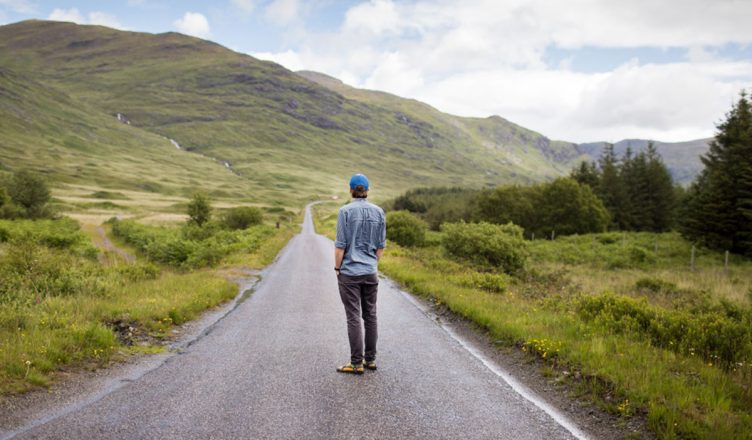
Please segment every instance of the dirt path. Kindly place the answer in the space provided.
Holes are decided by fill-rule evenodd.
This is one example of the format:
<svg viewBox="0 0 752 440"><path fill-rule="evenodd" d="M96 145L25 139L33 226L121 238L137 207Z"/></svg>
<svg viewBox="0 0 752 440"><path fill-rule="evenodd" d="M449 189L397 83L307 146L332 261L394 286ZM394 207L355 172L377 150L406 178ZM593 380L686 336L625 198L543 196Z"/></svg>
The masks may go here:
<svg viewBox="0 0 752 440"><path fill-rule="evenodd" d="M136 257L130 254L124 250L114 245L109 238L106 233L104 227L100 225L101 226L97 226L96 231L102 241L95 241L95 244L106 251L115 253L128 263L132 263L136 261Z"/></svg>

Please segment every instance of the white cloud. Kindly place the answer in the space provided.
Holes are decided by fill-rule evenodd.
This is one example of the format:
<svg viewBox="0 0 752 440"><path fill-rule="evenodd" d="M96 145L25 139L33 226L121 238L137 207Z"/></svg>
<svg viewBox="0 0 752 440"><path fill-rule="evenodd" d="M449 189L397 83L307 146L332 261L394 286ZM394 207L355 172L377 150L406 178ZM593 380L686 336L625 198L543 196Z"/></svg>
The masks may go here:
<svg viewBox="0 0 752 440"><path fill-rule="evenodd" d="M86 19L80 13L77 8L66 9L62 9L56 8L52 12L48 17L48 19L56 21L63 21L72 22L80 24L86 24Z"/></svg>
<svg viewBox="0 0 752 440"><path fill-rule="evenodd" d="M301 56L296 52L289 50L288 51L276 53L266 52L252 53L251 55L262 60L272 61L282 65L288 69L294 71L305 69L305 63L301 60Z"/></svg>
<svg viewBox="0 0 752 440"><path fill-rule="evenodd" d="M236 7L248 14L252 13L256 6L256 0L231 0L231 3Z"/></svg>
<svg viewBox="0 0 752 440"><path fill-rule="evenodd" d="M290 45L279 53L256 54L262 58L274 60L294 70L313 69L338 77L355 86L379 89L426 101L442 110L463 115L482 116L497 114L551 137L573 141L610 140L631 137L653 137L670 142L713 135L714 125L727 111L739 90L752 84L752 61L717 58L718 49L729 43L742 46L752 44L752 28L747 22L752 13L752 0L666 0L659 2L652 0L573 0L565 3L557 0L478 0L412 1L368 0L349 8L339 29L333 32L296 32L288 36ZM676 48L688 50L686 60L647 64L636 60L595 74L572 71L582 47L611 48ZM552 48L570 49L566 58L549 66L545 53ZM266 10L268 18L272 5L278 6L287 0L277 0Z"/></svg>
<svg viewBox="0 0 752 440"><path fill-rule="evenodd" d="M203 14L194 12L187 12L179 19L174 21L173 24L178 31L182 33L202 38L210 36L210 29L209 22Z"/></svg>
<svg viewBox="0 0 752 440"><path fill-rule="evenodd" d="M94 11L87 14L87 16L82 15L77 8L65 9L55 8L48 17L49 20L72 22L79 24L89 24L105 26L126 31L127 28L120 24L116 17L114 15L99 11Z"/></svg>
<svg viewBox="0 0 752 440"><path fill-rule="evenodd" d="M300 18L301 8L298 0L274 0L266 7L265 14L266 18L273 23L282 26L291 24Z"/></svg>
<svg viewBox="0 0 752 440"><path fill-rule="evenodd" d="M27 14L32 14L37 12L37 8L36 5L26 0L0 0L0 7L4 7L9 9L14 12L18 13Z"/></svg>
<svg viewBox="0 0 752 440"><path fill-rule="evenodd" d="M117 19L114 15L99 11L95 11L88 14L88 20L90 24L93 24L105 26L117 29L125 30L126 29Z"/></svg>
<svg viewBox="0 0 752 440"><path fill-rule="evenodd" d="M404 26L396 6L389 0L377 0L360 4L348 10L345 17L344 28L346 32L368 32L372 34L382 34L388 32L395 32Z"/></svg>

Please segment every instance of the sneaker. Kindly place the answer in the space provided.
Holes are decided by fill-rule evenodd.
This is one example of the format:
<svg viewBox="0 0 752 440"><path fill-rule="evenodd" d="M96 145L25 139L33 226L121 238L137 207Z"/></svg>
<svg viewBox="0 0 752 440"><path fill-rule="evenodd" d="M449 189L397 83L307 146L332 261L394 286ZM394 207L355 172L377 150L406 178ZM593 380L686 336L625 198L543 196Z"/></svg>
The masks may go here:
<svg viewBox="0 0 752 440"><path fill-rule="evenodd" d="M375 361L365 361L364 363L364 367L367 369L372 370L377 370L377 365Z"/></svg>
<svg viewBox="0 0 752 440"><path fill-rule="evenodd" d="M337 368L337 371L342 373L359 374L363 374L364 372L364 368L362 363L360 364L355 364L349 363L344 365Z"/></svg>

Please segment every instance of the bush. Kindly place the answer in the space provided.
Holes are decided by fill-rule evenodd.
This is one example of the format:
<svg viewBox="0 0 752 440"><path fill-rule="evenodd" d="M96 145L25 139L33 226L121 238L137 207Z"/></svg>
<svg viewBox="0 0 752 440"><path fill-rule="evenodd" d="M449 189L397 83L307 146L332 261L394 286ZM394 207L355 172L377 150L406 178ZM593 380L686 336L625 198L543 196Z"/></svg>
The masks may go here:
<svg viewBox="0 0 752 440"><path fill-rule="evenodd" d="M416 216L408 211L396 211L387 213L387 239L395 242L400 245L410 247L422 245L425 241L425 235L427 228L427 224Z"/></svg>
<svg viewBox="0 0 752 440"><path fill-rule="evenodd" d="M575 180L567 178L559 178L550 183L543 185L535 212L541 221L539 234L554 232L559 235L581 234L593 232L604 232L610 221L610 215L600 199L594 194L589 186L578 184Z"/></svg>
<svg viewBox="0 0 752 440"><path fill-rule="evenodd" d="M18 207L22 208L24 216L28 218L40 218L52 216L47 205L52 197L46 183L43 179L27 171L23 170L14 174L7 189L8 194L12 200Z"/></svg>
<svg viewBox="0 0 752 440"><path fill-rule="evenodd" d="M260 208L244 206L235 207L225 211L222 217L222 223L226 228L234 230L240 230L248 228L249 226L261 224L263 220L263 214Z"/></svg>
<svg viewBox="0 0 752 440"><path fill-rule="evenodd" d="M469 274L464 274L454 277L453 281L462 286L467 287L476 288L494 293L502 293L506 292L510 283L510 277L505 274L491 273L485 272L481 273L477 272L472 272Z"/></svg>
<svg viewBox="0 0 752 440"><path fill-rule="evenodd" d="M201 192L194 193L188 205L187 213L189 217L189 222L197 225L200 227L210 220L211 216L211 208L209 196Z"/></svg>
<svg viewBox="0 0 752 440"><path fill-rule="evenodd" d="M239 231L229 231L218 228L215 223L209 223L202 228L190 222L181 228L172 228L149 226L137 223L129 220L121 221L115 219L110 221L113 234L143 253L151 261L183 268L192 268L215 265L224 257L231 253L240 251L251 252L257 248L265 238L273 234L274 229L270 226L260 225Z"/></svg>
<svg viewBox="0 0 752 440"><path fill-rule="evenodd" d="M649 305L645 300L637 300L627 297L607 293L601 295L585 297L580 300L577 306L578 315L585 321L595 322L607 330L620 333L633 333L646 336L655 345L676 352L691 356L697 355L708 361L728 369L738 362L748 362L752 360L752 311L735 309L731 310L667 310Z"/></svg>
<svg viewBox="0 0 752 440"><path fill-rule="evenodd" d="M522 237L523 229L511 223L504 225L496 225L488 223L477 223L473 224L461 223L449 223L442 225L443 237L442 244L448 253L455 257L469 261L481 267L499 268L507 273L512 273L523 269L528 255L527 246Z"/></svg>
<svg viewBox="0 0 752 440"><path fill-rule="evenodd" d="M675 283L672 283L658 278L652 277L643 277L636 281L635 285L636 289L642 291L646 291L654 293L675 293L678 289Z"/></svg>

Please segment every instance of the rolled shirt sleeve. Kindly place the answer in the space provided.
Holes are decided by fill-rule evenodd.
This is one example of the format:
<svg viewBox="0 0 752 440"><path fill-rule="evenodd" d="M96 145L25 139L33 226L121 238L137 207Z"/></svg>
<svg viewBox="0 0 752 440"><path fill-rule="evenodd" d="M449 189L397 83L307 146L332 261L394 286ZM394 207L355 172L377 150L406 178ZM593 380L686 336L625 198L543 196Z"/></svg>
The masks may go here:
<svg viewBox="0 0 752 440"><path fill-rule="evenodd" d="M377 248L382 249L386 248L386 220L382 213L382 218L380 234L380 239Z"/></svg>
<svg viewBox="0 0 752 440"><path fill-rule="evenodd" d="M343 249L347 247L346 220L346 214L343 209L339 209L336 230L336 237L334 243L335 247Z"/></svg>

